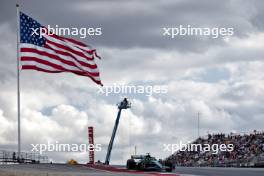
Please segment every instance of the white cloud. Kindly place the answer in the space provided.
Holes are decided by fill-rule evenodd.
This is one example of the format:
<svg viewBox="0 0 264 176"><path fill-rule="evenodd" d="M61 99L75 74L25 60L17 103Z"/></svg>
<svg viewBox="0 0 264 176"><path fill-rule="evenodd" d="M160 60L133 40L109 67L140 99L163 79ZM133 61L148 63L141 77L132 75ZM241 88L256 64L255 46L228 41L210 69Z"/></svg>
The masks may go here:
<svg viewBox="0 0 264 176"><path fill-rule="evenodd" d="M263 53L263 33L255 33L243 38L231 37L226 44L213 46L202 52L181 52L174 50L136 47L127 49L111 47L100 48L104 57L101 61L97 61L100 67L102 78L105 84L120 83L147 83L164 85L168 86L168 94L161 95L130 97L132 101L132 109L123 111L112 155L113 163L124 163L136 144L139 153L151 152L159 157L165 157L169 154L161 152L164 143L176 143L181 140L185 141L192 140L197 136L197 112L201 112L201 134L204 135L208 132L249 131L255 129L262 129L264 111L262 105L264 98L264 77L263 70L264 66ZM47 142L48 140L73 143L87 143L87 126L95 126L95 142L103 144L103 151L95 154L97 159L104 160L108 143L111 135L117 112L115 104L120 100L118 96L107 97L96 94L97 88L88 78L78 77L72 74L49 74L33 71L22 71L21 77L22 135L23 149L30 149L30 143L36 143ZM0 148L8 146L16 147L16 113L16 79L15 38L9 25L3 23L0 27L0 48L1 56L0 73L1 77L0 82ZM80 161L85 162L88 158L87 154L72 153L65 155L65 153L53 153L49 156L56 161L65 161L71 157ZM216 79L215 70L224 70L229 75L220 80ZM212 83L206 79L205 74L211 74L215 79Z"/></svg>

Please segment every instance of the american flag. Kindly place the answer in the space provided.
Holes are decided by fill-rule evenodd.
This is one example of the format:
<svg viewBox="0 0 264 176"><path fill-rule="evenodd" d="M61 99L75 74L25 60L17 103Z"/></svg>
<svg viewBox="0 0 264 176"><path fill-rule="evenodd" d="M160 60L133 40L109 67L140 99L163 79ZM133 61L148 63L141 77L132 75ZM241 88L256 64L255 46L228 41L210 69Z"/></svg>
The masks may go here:
<svg viewBox="0 0 264 176"><path fill-rule="evenodd" d="M28 69L51 73L70 72L78 75L90 77L96 84L102 85L99 74L99 71L95 62L95 58L99 58L97 54L96 55L96 50L85 44L76 40L69 38L64 37L54 34L50 34L46 32L42 37L40 34L41 27L47 29L35 20L20 11L20 58L22 69ZM35 33L34 30L39 32Z"/></svg>

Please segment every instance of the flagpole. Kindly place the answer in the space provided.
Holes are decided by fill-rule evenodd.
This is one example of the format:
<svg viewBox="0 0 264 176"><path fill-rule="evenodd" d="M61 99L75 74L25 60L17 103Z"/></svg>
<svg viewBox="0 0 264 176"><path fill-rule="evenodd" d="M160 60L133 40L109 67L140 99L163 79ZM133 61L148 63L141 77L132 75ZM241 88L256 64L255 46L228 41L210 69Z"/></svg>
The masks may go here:
<svg viewBox="0 0 264 176"><path fill-rule="evenodd" d="M17 18L17 108L18 114L17 112L18 128L18 154L17 159L18 157L18 163L21 155L21 143L20 120L20 57L19 53L20 33L20 17L19 8L19 4L16 4Z"/></svg>

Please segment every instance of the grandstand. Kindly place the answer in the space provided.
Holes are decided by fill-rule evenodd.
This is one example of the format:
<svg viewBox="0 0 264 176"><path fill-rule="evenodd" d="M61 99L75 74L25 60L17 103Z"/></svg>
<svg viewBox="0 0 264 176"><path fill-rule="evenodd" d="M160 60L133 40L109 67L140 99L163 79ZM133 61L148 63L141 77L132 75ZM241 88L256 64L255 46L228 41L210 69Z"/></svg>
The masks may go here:
<svg viewBox="0 0 264 176"><path fill-rule="evenodd" d="M4 164L19 163L30 163L34 164L39 163L48 163L49 161L47 156L43 156L37 153L21 152L20 157L18 157L18 153L13 151L0 150L0 164Z"/></svg>
<svg viewBox="0 0 264 176"><path fill-rule="evenodd" d="M183 151L177 151L166 159L172 162L177 166L198 167L264 167L264 132L260 132L254 131L253 133L245 134L236 134L232 133L227 135L225 134L209 134L205 137L201 137L195 140L192 144L202 144L202 146L205 144L213 145L214 144L234 144L234 150L229 152L230 151L220 151L216 154L213 154L212 151L207 151L205 152L201 150L195 151L181 150Z"/></svg>

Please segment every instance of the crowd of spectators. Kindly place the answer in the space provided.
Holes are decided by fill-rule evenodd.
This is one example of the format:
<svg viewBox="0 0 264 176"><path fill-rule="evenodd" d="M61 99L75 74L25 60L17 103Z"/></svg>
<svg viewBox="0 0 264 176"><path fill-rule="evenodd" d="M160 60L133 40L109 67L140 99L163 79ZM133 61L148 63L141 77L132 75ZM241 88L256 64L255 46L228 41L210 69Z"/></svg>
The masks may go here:
<svg viewBox="0 0 264 176"><path fill-rule="evenodd" d="M258 167L256 166L263 167L264 165L264 132L260 132L254 131L253 133L247 134L236 134L232 133L228 135L222 134L209 134L205 137L201 137L195 140L192 144L203 144L201 145L207 144L211 145L216 144L233 144L233 151L220 151L214 155L212 151L186 151L188 150L182 151L178 151L166 159L173 163L177 166L199 166L208 167L206 166L213 167Z"/></svg>

